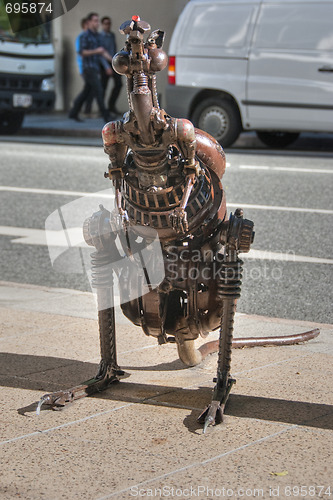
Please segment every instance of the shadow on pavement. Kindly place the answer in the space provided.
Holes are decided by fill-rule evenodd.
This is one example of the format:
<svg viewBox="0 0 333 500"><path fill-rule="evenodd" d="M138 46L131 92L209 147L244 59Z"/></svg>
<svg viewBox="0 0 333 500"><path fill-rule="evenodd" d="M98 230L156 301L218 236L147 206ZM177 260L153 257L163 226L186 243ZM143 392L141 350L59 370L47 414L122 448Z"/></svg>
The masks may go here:
<svg viewBox="0 0 333 500"><path fill-rule="evenodd" d="M7 353L0 353L0 363L2 367L1 385L11 387L50 392L68 388L68 367L71 374L75 373L75 380L71 380L70 386L74 386L87 378L97 370L97 364L88 363L69 359ZM281 399L231 394L226 410L226 415L242 418L256 419L333 430L333 406L331 405ZM163 385L157 385L153 382L149 384L123 381L113 385L107 390L91 397L102 399L187 409L192 410L191 414L184 419L184 424L192 433L201 428L196 422L200 412L200 408L204 408L210 401L212 393L212 387L200 387L192 389ZM42 378L48 370L52 370L52 383L45 381L39 382L36 376L39 372ZM37 402L23 408L18 408L18 413L22 415L36 410ZM61 380L63 376L64 368L67 368L67 382ZM20 376L16 373L15 367L19 367ZM29 378L32 374L35 380ZM46 411L43 406L42 411Z"/></svg>

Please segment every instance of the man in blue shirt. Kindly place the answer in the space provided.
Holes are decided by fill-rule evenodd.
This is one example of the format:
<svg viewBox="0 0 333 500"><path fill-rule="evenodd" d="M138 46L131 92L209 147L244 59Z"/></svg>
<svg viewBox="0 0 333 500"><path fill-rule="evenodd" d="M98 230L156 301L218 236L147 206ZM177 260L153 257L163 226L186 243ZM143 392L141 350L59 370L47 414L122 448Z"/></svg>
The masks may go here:
<svg viewBox="0 0 333 500"><path fill-rule="evenodd" d="M88 22L86 18L83 18L80 23L82 31L81 32L77 37L75 41L76 57L76 59L80 75L84 74L83 73L83 59L80 53L80 48L81 38L83 34L87 31L88 27Z"/></svg>
<svg viewBox="0 0 333 500"><path fill-rule="evenodd" d="M78 67L80 75L83 77L83 59L80 53L80 48L81 38L83 34L87 31L88 27L88 22L86 18L81 19L81 26L82 30L81 32L77 37L75 41L76 57ZM87 96L84 112L87 115L91 113L92 104L93 98L93 92L91 91L88 97Z"/></svg>
<svg viewBox="0 0 333 500"><path fill-rule="evenodd" d="M85 83L84 88L74 101L73 106L69 113L69 118L73 119L77 121L82 121L78 116L82 106L91 92L96 99L101 113L105 122L111 121L111 117L109 112L106 108L104 103L103 92L100 76L100 65L102 65L106 73L110 75L112 71L108 62L112 62L112 58L101 44L100 38L98 33L99 21L99 17L97 13L92 13L87 16L87 20L88 30L84 32L80 38L80 48L79 53L82 57L82 73Z"/></svg>
<svg viewBox="0 0 333 500"><path fill-rule="evenodd" d="M102 67L101 75L101 79L102 85L104 92L104 97L107 88L108 82L111 78L113 81L113 88L108 101L108 108L111 113L119 114L119 113L116 107L116 102L122 87L122 78L119 74L112 70L112 74L108 75ZM117 51L116 44L115 34L111 30L112 22L110 17L104 16L101 20L102 30L100 33L100 38L102 45L112 57L114 56Z"/></svg>

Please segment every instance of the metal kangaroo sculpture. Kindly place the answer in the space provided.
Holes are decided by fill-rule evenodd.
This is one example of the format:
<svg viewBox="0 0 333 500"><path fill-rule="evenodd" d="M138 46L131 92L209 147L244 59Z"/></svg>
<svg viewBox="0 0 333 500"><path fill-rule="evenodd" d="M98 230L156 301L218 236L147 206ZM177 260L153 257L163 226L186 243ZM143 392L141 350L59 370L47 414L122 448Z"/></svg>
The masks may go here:
<svg viewBox="0 0 333 500"><path fill-rule="evenodd" d="M242 263L238 253L248 252L254 236L252 221L243 218L243 211L238 209L227 218L225 194L221 182L225 169L225 157L222 147L208 134L195 128L189 120L172 118L159 106L156 85L156 72L165 69L168 59L162 48L164 33L158 30L151 32L146 42L143 35L150 30L149 24L134 16L120 26L120 33L127 35L125 47L113 57L113 67L116 72L126 76L129 106L129 110L121 120L108 123L103 128L104 149L110 160L109 171L104 175L112 181L115 188L116 208L112 213L102 207L85 222L83 227L85 241L96 248L92 258L93 286L97 288L101 353L100 367L97 376L77 387L43 396L40 400L37 411L46 403L57 409L68 402L104 389L124 375L117 363L114 307L113 300L113 274L118 276L122 312L136 325L140 325L146 334L156 337L159 343L176 342L180 359L189 367L198 364L207 353L218 350L217 374L211 402L199 417L206 431L207 426L222 421L224 408L234 380L230 375L234 317L241 284ZM145 247L151 266L163 269L163 279L158 283L152 283L141 252ZM209 332L219 328L219 341L207 343L198 351L193 343L199 336L206 337ZM162 256L157 263L155 251L149 252L149 246L157 234ZM241 346L259 344L258 339L240 339ZM308 340L295 335L289 342ZM123 249L122 256L115 242L118 238ZM121 264L110 269L110 264L117 262Z"/></svg>

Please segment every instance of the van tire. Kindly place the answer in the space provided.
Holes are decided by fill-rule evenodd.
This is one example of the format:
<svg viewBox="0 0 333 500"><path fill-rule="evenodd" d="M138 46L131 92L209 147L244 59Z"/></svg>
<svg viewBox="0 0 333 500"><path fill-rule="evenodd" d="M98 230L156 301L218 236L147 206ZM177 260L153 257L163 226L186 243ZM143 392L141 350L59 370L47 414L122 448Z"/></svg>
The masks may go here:
<svg viewBox="0 0 333 500"><path fill-rule="evenodd" d="M16 133L20 128L23 122L24 116L24 112L19 111L13 112L8 111L0 112L0 134L5 135L10 135Z"/></svg>
<svg viewBox="0 0 333 500"><path fill-rule="evenodd" d="M230 100L217 97L213 97L205 99L199 103L192 114L191 118L195 126L213 136L223 147L227 147L233 144L237 139L242 129L241 121L239 111L236 105Z"/></svg>
<svg viewBox="0 0 333 500"><path fill-rule="evenodd" d="M296 141L300 134L299 133L277 132L267 132L257 131L256 133L259 139L266 145L270 147L281 148L287 147L291 144Z"/></svg>

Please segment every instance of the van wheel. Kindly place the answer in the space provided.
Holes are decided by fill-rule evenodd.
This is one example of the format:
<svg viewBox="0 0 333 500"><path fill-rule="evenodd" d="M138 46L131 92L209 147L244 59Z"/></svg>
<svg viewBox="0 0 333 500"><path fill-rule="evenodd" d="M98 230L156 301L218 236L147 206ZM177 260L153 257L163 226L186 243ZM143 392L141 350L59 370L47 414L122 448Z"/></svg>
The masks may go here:
<svg viewBox="0 0 333 500"><path fill-rule="evenodd" d="M263 132L257 131L256 133L259 139L266 145L270 147L282 148L287 146L291 144L296 141L300 134L298 133L276 132Z"/></svg>
<svg viewBox="0 0 333 500"><path fill-rule="evenodd" d="M201 101L194 111L191 118L195 126L211 135L224 147L228 147L236 141L242 129L241 121L239 111L234 103L228 100L216 97L208 98Z"/></svg>
<svg viewBox="0 0 333 500"><path fill-rule="evenodd" d="M6 135L6 134L10 135L16 133L20 128L22 124L24 117L24 112L16 111L18 112L12 112L6 111L0 114L0 134Z"/></svg>

